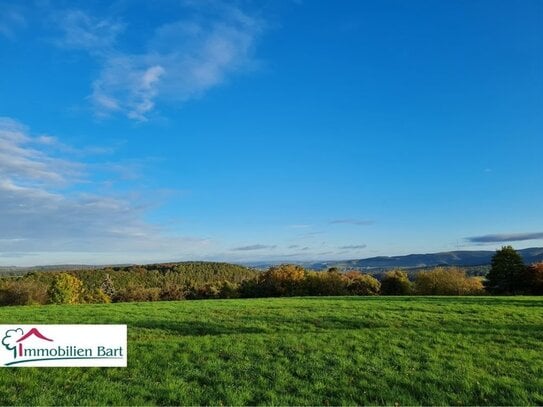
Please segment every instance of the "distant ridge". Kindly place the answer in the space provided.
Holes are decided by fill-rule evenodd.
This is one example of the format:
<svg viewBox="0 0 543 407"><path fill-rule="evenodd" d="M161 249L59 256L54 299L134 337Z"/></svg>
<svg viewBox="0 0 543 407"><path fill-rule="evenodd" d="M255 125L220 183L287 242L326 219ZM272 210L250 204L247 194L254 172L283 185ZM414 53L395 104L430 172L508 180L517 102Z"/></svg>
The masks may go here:
<svg viewBox="0 0 543 407"><path fill-rule="evenodd" d="M492 257L496 251L451 251L445 252L425 254L412 254L400 256L381 256L363 259L358 259L342 261L318 262L308 264L309 268L320 269L327 267L355 268L364 269L380 268L382 269L399 267L404 268L418 268L438 266L480 266L489 265ZM543 248L526 248L517 250L522 257L525 263L529 264L543 261Z"/></svg>
<svg viewBox="0 0 543 407"><path fill-rule="evenodd" d="M362 259L320 261L318 262L289 260L268 262L246 262L242 263L232 262L259 269L265 269L273 265L284 263L290 263L299 264L309 269L320 270L332 267L337 267L343 269L363 269L367 270L376 269L407 268L420 268L440 266L457 266L462 267L489 266L495 251L488 251L456 251L421 254L413 254L398 256L380 256ZM79 265L49 265L28 267L0 266L0 275L12 272L18 274L31 271L76 270L85 269L99 269L108 265ZM543 262L543 247L535 248L517 249L526 264ZM168 262L159 264L172 264L195 263L199 262ZM117 267L126 267L128 264L114 266Z"/></svg>

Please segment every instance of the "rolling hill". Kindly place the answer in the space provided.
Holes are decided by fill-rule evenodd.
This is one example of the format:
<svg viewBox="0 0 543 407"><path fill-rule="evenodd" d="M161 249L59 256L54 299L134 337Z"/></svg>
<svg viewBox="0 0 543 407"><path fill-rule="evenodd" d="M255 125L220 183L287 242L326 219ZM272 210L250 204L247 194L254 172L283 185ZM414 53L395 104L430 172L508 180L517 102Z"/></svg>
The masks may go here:
<svg viewBox="0 0 543 407"><path fill-rule="evenodd" d="M398 268L420 268L438 266L461 266L465 267L489 265L492 257L496 251L452 251L450 252L445 252L425 254L413 254L401 256L382 256L363 259L358 259L342 261L320 262L307 264L306 267L314 269L321 269L329 267L351 268L362 269L371 269L376 268L381 269ZM528 248L517 250L527 264L543 261L543 248Z"/></svg>

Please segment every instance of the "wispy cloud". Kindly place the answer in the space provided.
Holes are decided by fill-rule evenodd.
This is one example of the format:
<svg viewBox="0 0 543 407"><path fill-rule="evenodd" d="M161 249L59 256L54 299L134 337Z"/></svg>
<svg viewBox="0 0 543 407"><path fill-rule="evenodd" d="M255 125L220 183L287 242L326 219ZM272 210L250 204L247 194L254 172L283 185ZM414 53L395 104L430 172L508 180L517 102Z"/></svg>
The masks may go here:
<svg viewBox="0 0 543 407"><path fill-rule="evenodd" d="M0 180L4 183L18 182L23 185L40 185L53 183L58 186L66 183L70 180L81 176L82 164L70 161L55 156L47 152L58 147L58 144L53 137L45 136L30 137L27 133L27 128L21 124L9 118L0 117Z"/></svg>
<svg viewBox="0 0 543 407"><path fill-rule="evenodd" d="M373 220L366 220L347 218L349 219L338 219L330 221L330 224L347 224L359 226L366 226L371 225L375 223Z"/></svg>
<svg viewBox="0 0 543 407"><path fill-rule="evenodd" d="M363 244L359 245L351 245L343 246L339 247L339 249L348 250L354 250L363 249L367 247L367 245Z"/></svg>
<svg viewBox="0 0 543 407"><path fill-rule="evenodd" d="M90 15L80 10L69 10L54 14L53 21L60 27L63 32L62 38L57 39L56 44L62 47L85 50L97 57L106 57L115 52L115 47L118 35L124 31L125 27L121 22L108 19L100 19Z"/></svg>
<svg viewBox="0 0 543 407"><path fill-rule="evenodd" d="M0 2L0 35L10 39L14 39L16 35L17 31L27 26L27 22L25 17L21 6L15 5L11 3Z"/></svg>
<svg viewBox="0 0 543 407"><path fill-rule="evenodd" d="M305 246L306 247L302 247L299 245L290 245L289 244L288 249L299 249L301 251L305 251L309 250L309 247Z"/></svg>
<svg viewBox="0 0 543 407"><path fill-rule="evenodd" d="M250 251L268 249L274 249L278 246L274 245L273 245L253 244L255 245L252 245L237 247L230 250L234 251Z"/></svg>
<svg viewBox="0 0 543 407"><path fill-rule="evenodd" d="M99 75L93 82L90 98L99 116L107 116L114 113L121 113L134 120L145 121L154 109L158 101L171 102L178 105L191 99L198 98L210 89L225 82L230 75L254 66L253 53L256 40L264 27L260 20L231 5L217 3L210 7L214 12L203 13L195 4L190 11L193 18L174 21L155 27L152 33L138 45L142 51L135 53L123 48L117 38L123 31L129 31L131 27L109 19L100 19L89 15L80 10L69 12L62 21L63 37L57 41L62 46L84 50L94 57L101 67Z"/></svg>
<svg viewBox="0 0 543 407"><path fill-rule="evenodd" d="M84 179L88 186L91 181L88 167L82 162L76 162L59 155L52 138L31 135L25 126L9 118L0 118L0 252L5 257L13 257L22 253L53 252L139 252L181 253L187 248L193 249L208 243L203 239L175 236L166 236L165 228L144 222L144 206L127 198L93 193L78 193L72 188Z"/></svg>
<svg viewBox="0 0 543 407"><path fill-rule="evenodd" d="M474 243L497 243L502 242L523 241L541 239L543 239L543 232L529 232L527 233L513 233L493 234L471 237L467 238L468 241Z"/></svg>
<svg viewBox="0 0 543 407"><path fill-rule="evenodd" d="M304 229L309 228L313 225L307 224L293 224L286 226L291 229Z"/></svg>

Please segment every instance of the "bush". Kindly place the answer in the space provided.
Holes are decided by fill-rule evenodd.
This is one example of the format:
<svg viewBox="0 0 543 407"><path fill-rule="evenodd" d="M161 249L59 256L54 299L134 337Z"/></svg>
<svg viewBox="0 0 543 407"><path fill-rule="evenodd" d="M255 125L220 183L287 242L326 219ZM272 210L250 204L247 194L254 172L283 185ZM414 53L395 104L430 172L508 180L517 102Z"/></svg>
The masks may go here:
<svg viewBox="0 0 543 407"><path fill-rule="evenodd" d="M111 297L106 294L102 289L103 288L96 288L96 289L85 291L83 295L82 301L85 303L93 304L102 303L111 303L112 300Z"/></svg>
<svg viewBox="0 0 543 407"><path fill-rule="evenodd" d="M47 285L41 283L36 281L21 278L19 279L10 279L3 282L0 286L0 305L40 305L48 303Z"/></svg>
<svg viewBox="0 0 543 407"><path fill-rule="evenodd" d="M385 274L381 283L381 293L384 295L408 295L412 293L412 284L410 281L406 272L399 270L393 270L385 273Z"/></svg>
<svg viewBox="0 0 543 407"><path fill-rule="evenodd" d="M208 283L198 288L197 287L195 299L206 299L219 298L219 293L220 295L221 288L215 284L211 283Z"/></svg>
<svg viewBox="0 0 543 407"><path fill-rule="evenodd" d="M219 298L227 299L232 298L238 298L239 296L239 285L232 283L228 281L223 281L221 288L220 286Z"/></svg>
<svg viewBox="0 0 543 407"><path fill-rule="evenodd" d="M242 298L255 298L264 296L264 291L258 278L253 278L255 279L250 279L242 281L239 286L238 289L239 296Z"/></svg>
<svg viewBox="0 0 543 407"><path fill-rule="evenodd" d="M82 302L83 285L81 280L68 273L60 273L55 275L48 290L49 303L58 304L74 304Z"/></svg>
<svg viewBox="0 0 543 407"><path fill-rule="evenodd" d="M368 295L378 295L381 287L381 283L374 277L370 275L357 272L350 272L345 274L345 278L347 282L347 289L349 294L365 296Z"/></svg>
<svg viewBox="0 0 543 407"><path fill-rule="evenodd" d="M484 288L480 279L475 277L468 277L463 269L455 268L447 268L439 267L429 271L422 271L417 274L415 281L415 293L422 295L479 295L484 292Z"/></svg>
<svg viewBox="0 0 543 407"><path fill-rule="evenodd" d="M160 299L160 288L147 288L139 284L133 282L129 282L125 288L118 291L115 298L114 297L115 302L134 302L157 301Z"/></svg>
<svg viewBox="0 0 543 407"><path fill-rule="evenodd" d="M328 296L347 295L347 283L341 274L333 270L329 270L326 272L317 272L309 271L305 273L305 277L302 283L300 284L299 295Z"/></svg>
<svg viewBox="0 0 543 407"><path fill-rule="evenodd" d="M160 299L162 300L169 301L182 300L186 298L186 288L182 285L170 281L166 281L162 286L160 292Z"/></svg>

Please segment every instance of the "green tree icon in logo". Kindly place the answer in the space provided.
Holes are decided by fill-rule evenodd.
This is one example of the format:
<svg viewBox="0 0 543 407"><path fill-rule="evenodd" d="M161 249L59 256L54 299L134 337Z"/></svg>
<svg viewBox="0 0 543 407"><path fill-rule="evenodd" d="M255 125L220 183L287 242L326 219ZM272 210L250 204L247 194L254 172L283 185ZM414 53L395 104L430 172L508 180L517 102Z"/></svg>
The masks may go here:
<svg viewBox="0 0 543 407"><path fill-rule="evenodd" d="M17 355L17 351L16 346L17 345L16 341L22 337L24 333L22 329L18 328L16 329L7 330L5 335L3 339L2 340L2 345L3 345L9 350L13 350L13 356L15 359Z"/></svg>

